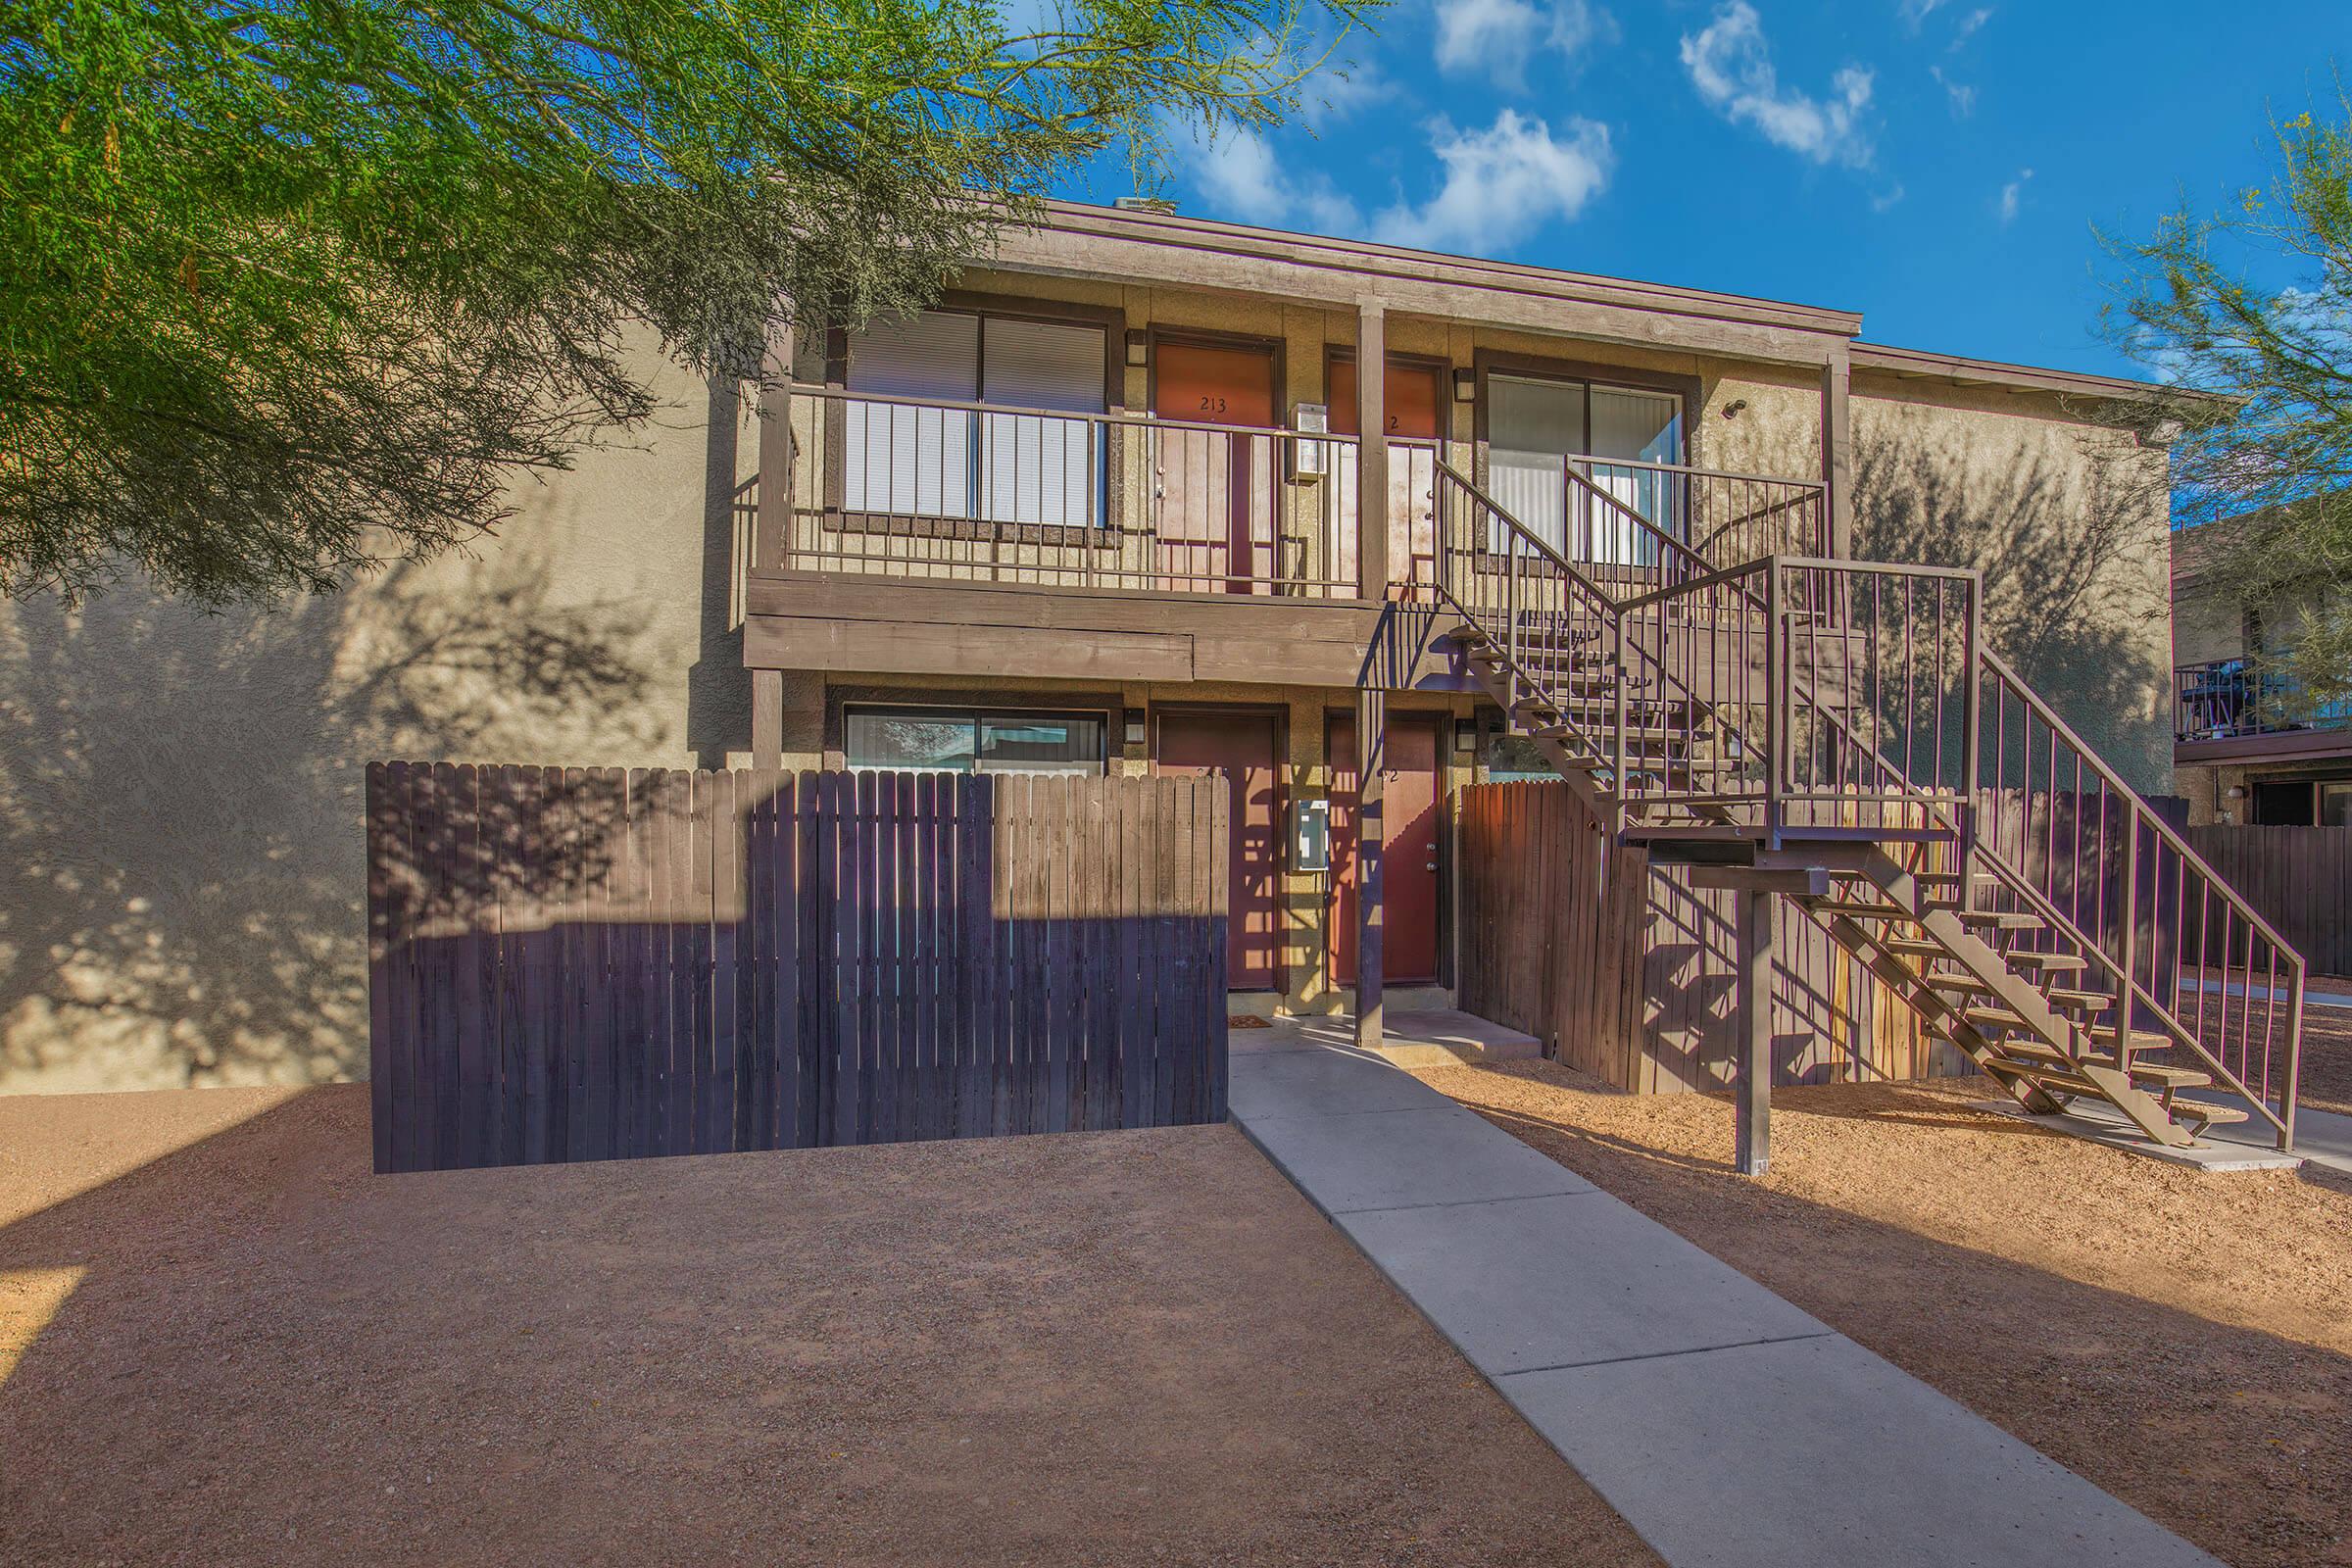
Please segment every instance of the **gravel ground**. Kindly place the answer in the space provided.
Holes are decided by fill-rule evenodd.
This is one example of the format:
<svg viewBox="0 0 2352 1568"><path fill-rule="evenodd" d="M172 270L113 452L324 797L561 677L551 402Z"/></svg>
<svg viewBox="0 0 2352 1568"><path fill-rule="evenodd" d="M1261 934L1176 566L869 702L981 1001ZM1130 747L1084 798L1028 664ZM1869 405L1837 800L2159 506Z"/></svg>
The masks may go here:
<svg viewBox="0 0 2352 1568"><path fill-rule="evenodd" d="M2304 1009L2299 1086L2300 1104L2311 1108L2352 1115L2352 1008L2307 1004ZM2225 1038L2221 1016L2222 999L2215 998L2205 1001L2203 1026L2212 1040ZM2245 1004L2233 1001L2230 1004L2233 1020L2238 1017ZM2191 1025L2186 1012L2180 1015L2184 1025Z"/></svg>
<svg viewBox="0 0 2352 1568"><path fill-rule="evenodd" d="M2352 1179L2328 1170L2210 1176L2107 1150L1967 1107L1994 1093L1987 1082L1776 1090L1771 1174L1752 1183L1731 1173L1732 1107L1719 1097L1628 1097L1546 1061L1420 1072L1418 1076L2238 1568L2352 1564Z"/></svg>
<svg viewBox="0 0 2352 1568"><path fill-rule="evenodd" d="M0 1098L0 1561L49 1563L1655 1563L1647 1549L1231 1127L377 1178L367 1174L366 1090Z"/></svg>

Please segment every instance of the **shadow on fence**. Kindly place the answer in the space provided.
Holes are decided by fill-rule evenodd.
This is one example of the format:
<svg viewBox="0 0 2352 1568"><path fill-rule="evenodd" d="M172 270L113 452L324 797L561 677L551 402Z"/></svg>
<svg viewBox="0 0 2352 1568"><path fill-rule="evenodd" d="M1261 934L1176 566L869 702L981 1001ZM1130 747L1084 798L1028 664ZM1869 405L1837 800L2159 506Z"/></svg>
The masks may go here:
<svg viewBox="0 0 2352 1568"><path fill-rule="evenodd" d="M387 763L368 769L370 1023L376 1169L393 1171L1206 1122L1225 1117L1225 790L1220 780L578 769Z"/></svg>

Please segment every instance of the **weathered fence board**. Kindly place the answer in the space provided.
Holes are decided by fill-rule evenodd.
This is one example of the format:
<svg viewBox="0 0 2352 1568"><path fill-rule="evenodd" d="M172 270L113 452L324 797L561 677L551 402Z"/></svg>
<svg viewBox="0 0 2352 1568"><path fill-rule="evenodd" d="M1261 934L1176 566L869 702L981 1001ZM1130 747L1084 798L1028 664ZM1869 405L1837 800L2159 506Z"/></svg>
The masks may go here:
<svg viewBox="0 0 2352 1568"><path fill-rule="evenodd" d="M2351 976L2352 972L2352 827L2210 824L2182 830L2189 844L2303 956L2314 974Z"/></svg>
<svg viewBox="0 0 2352 1568"><path fill-rule="evenodd" d="M1734 894L1690 889L1686 869L1651 865L1644 851L1613 844L1564 781L1479 785L1459 791L1461 1004L1468 1010L1534 1034L1561 1061L1623 1088L1648 1093L1718 1088L1733 1082L1739 1054ZM1794 1083L1849 1079L1906 1079L1963 1071L1966 1058L1920 1028L1915 1015L1810 919L1781 921L1773 1020L1776 1082Z"/></svg>
<svg viewBox="0 0 2352 1568"><path fill-rule="evenodd" d="M1225 787L1221 780L577 769L392 762L368 768L369 1006L375 1167L390 1171L1203 1122L1224 1118Z"/></svg>

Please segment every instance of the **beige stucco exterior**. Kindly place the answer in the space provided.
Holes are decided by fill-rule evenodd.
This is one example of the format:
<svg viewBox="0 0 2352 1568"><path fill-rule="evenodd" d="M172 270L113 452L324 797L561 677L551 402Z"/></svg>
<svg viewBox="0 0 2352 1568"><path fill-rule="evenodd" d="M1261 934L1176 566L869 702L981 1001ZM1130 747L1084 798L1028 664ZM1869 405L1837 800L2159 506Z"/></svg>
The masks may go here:
<svg viewBox="0 0 2352 1568"><path fill-rule="evenodd" d="M392 567L340 595L209 616L127 586L97 594L76 612L46 601L0 607L0 1093L334 1080L365 1076L367 1043L362 807L366 761L405 758L679 766L721 760L748 728L748 683L728 621L728 495L756 447L695 378L664 370L662 415L631 443L581 456L573 470L517 486L514 518L465 556Z"/></svg>
<svg viewBox="0 0 2352 1568"><path fill-rule="evenodd" d="M2136 448L2130 434L2097 424L2057 396L1856 375L1852 408L1854 555L1862 559L1977 567L1984 573L1985 636L2098 752L2143 793L2169 791L2171 632L2163 453Z"/></svg>
<svg viewBox="0 0 2352 1568"><path fill-rule="evenodd" d="M367 1033L361 809L365 762L394 757L601 765L706 766L749 760L752 701L739 629L745 527L734 497L757 469L757 420L681 370L661 368L662 416L637 436L516 488L514 520L466 555L392 567L337 596L209 616L124 586L73 611L45 601L0 608L0 844L10 879L0 909L0 1093L324 1080L364 1076ZM1852 403L1856 555L1983 565L1996 641L2133 780L2160 790L2169 778L2163 682L2170 659L2161 513L2113 514L2110 466L2162 463L2064 408L2057 397L1856 375ZM1809 367L1396 314L1388 318L1389 351L1469 367L1483 355L1541 356L1689 379L1695 391L1690 457L1695 466L1798 480L1822 475L1822 372ZM1201 289L1028 276L1004 270L968 276L969 289L1114 308L1130 326L1190 327L1279 338L1286 403L1325 402L1325 349L1356 341L1354 311ZM1287 714L1287 788L1325 790L1324 713L1353 700L1343 687L1121 682L1119 700L1131 711L1173 701L1275 704ZM825 764L827 686L1046 693L1073 683L945 674L932 678L785 671L781 735L787 766ZM1345 1000L1322 972L1326 888L1321 874L1285 872L1282 899L1290 1008L1327 1010ZM1446 386L1448 439L1471 442L1475 409ZM1466 716L1472 698L1431 693L1396 701ZM795 406L804 466L819 445L809 399ZM804 338L798 373L822 380L823 344ZM1125 370L1127 407L1148 408L1149 370ZM1469 777L1470 761L1444 746L1447 787ZM1146 770L1149 757L1128 748L1117 765Z"/></svg>

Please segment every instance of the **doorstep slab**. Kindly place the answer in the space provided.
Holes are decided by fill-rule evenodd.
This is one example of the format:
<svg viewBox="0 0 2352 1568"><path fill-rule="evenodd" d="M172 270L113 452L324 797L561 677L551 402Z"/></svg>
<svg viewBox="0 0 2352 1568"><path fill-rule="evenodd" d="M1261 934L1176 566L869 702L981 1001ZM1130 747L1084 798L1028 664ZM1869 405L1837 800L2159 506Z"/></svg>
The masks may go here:
<svg viewBox="0 0 2352 1568"><path fill-rule="evenodd" d="M1334 1219L1481 1371L1493 1375L1831 1333L1823 1324L1618 1200L1595 1192L1446 1206L1337 1213Z"/></svg>
<svg viewBox="0 0 2352 1568"><path fill-rule="evenodd" d="M1473 1110L1447 1102L1424 1107L1355 1115L1259 1115L1246 1120L1245 1130L1276 1165L1329 1213L1593 1192L1592 1184L1516 1139L1505 1136L1499 1145L1483 1135L1493 1130Z"/></svg>
<svg viewBox="0 0 2352 1568"><path fill-rule="evenodd" d="M1498 1377L1495 1384L1509 1400L1674 1568L2221 1568L2215 1559L1848 1339L1836 1336Z"/></svg>

